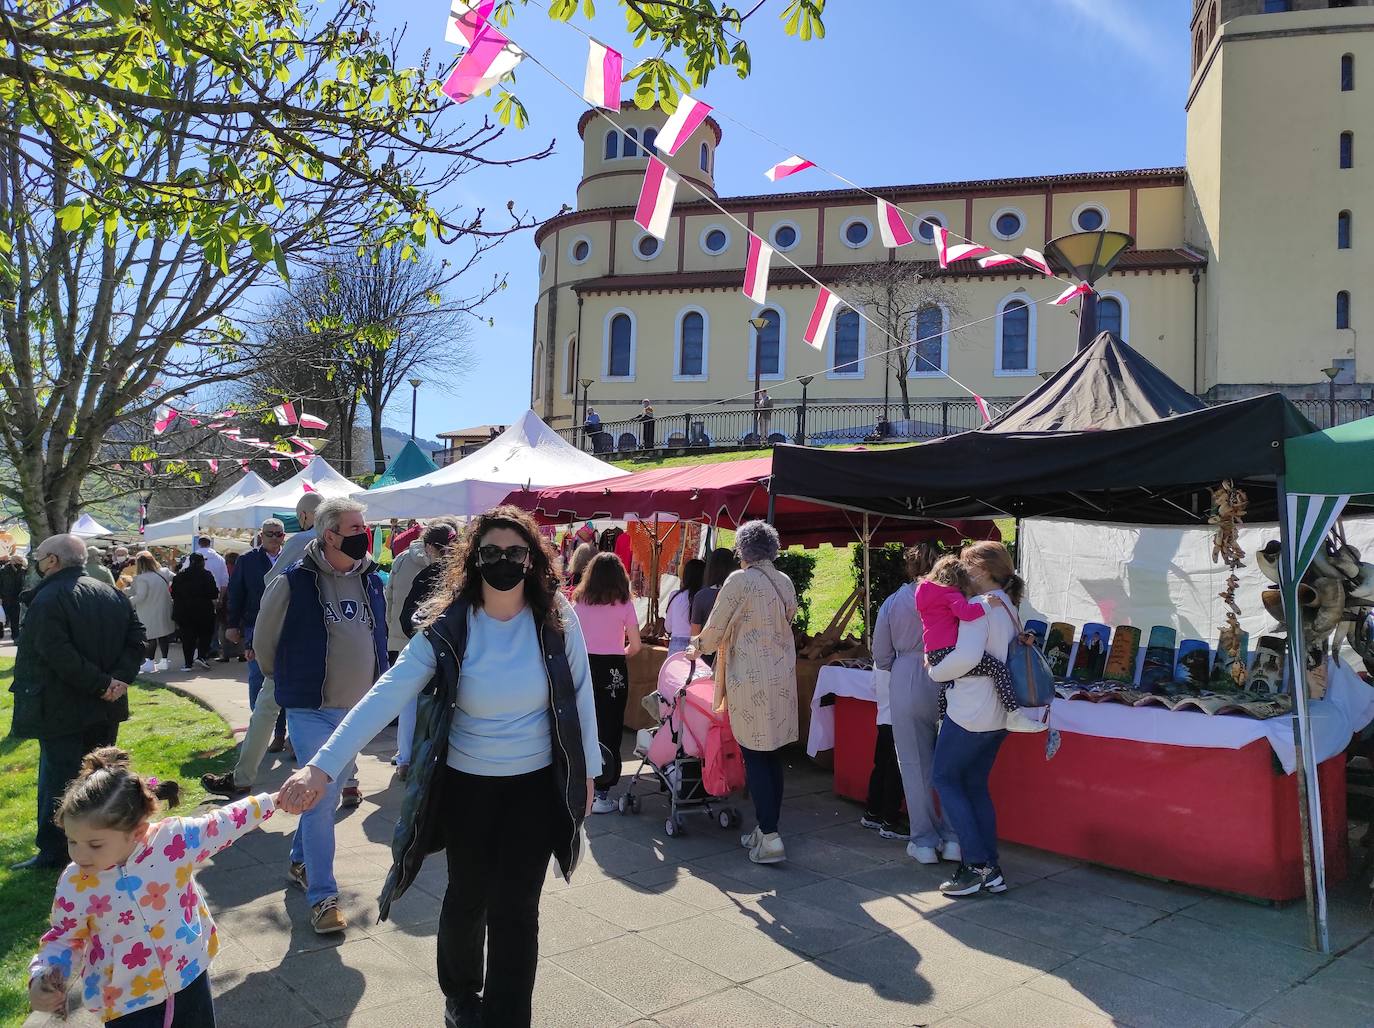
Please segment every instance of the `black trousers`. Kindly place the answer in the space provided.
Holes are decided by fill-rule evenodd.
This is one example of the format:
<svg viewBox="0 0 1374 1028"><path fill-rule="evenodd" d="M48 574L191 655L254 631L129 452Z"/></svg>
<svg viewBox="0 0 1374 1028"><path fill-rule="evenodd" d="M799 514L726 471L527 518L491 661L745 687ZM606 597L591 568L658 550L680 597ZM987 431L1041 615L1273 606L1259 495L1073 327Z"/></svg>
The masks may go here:
<svg viewBox="0 0 1374 1028"><path fill-rule="evenodd" d="M184 656L183 666L191 666L198 655L201 659L209 660L212 637L214 633L214 622L181 623L177 625Z"/></svg>
<svg viewBox="0 0 1374 1028"><path fill-rule="evenodd" d="M37 790L38 825L35 837L36 846L42 858L65 866L69 860L66 835L54 822L54 815L68 784L78 776L84 756L96 748L115 745L120 722L110 721L96 724L76 733L40 739Z"/></svg>
<svg viewBox="0 0 1374 1028"><path fill-rule="evenodd" d="M901 805L904 799L904 790L891 725L878 725L873 768L868 789L866 811L884 822L894 824L901 819Z"/></svg>
<svg viewBox="0 0 1374 1028"><path fill-rule="evenodd" d="M17 598L10 600L0 601L0 605L3 609L5 621L5 625L8 629L12 638L16 638L19 629L21 604Z"/></svg>
<svg viewBox="0 0 1374 1028"><path fill-rule="evenodd" d="M539 904L557 833L570 829L568 815L560 807L553 769L549 767L512 778L477 776L445 768L443 819L449 880L441 911L437 940L438 980L445 998L457 1000L474 996L485 987L482 1002L484 1028L529 1028L532 1016L532 996L537 970ZM485 974L483 963L483 941L487 944Z"/></svg>
<svg viewBox="0 0 1374 1028"><path fill-rule="evenodd" d="M174 994L171 1028L215 1028L216 1022L212 994L207 970L187 986ZM166 1000L155 1005L143 1008L105 1023L107 1028L164 1028ZM171 974L176 975L175 969L168 969Z"/></svg>
<svg viewBox="0 0 1374 1028"><path fill-rule="evenodd" d="M600 775L595 777L595 789L607 790L615 786L621 778L620 751L629 691L629 675L627 659L621 654L589 654L589 663L592 680L597 722L597 733L600 744L609 754L602 752L605 764Z"/></svg>
<svg viewBox="0 0 1374 1028"><path fill-rule="evenodd" d="M146 643L145 656L147 660L154 660L157 652L160 646L162 659L168 657L173 635L169 635L158 638L149 639Z"/></svg>

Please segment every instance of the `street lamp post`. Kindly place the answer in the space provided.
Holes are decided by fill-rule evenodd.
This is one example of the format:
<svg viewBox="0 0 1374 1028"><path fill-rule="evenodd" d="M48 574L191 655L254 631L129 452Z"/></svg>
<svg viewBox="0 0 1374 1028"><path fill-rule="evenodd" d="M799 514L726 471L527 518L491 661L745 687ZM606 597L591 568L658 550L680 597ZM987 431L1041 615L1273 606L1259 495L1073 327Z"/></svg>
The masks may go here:
<svg viewBox="0 0 1374 1028"><path fill-rule="evenodd" d="M583 398L582 397L583 417L584 441L588 441L588 434L586 428L586 421L588 409L588 394L590 386L594 380L590 378L580 378L579 383L582 388Z"/></svg>
<svg viewBox="0 0 1374 1028"><path fill-rule="evenodd" d="M422 384L422 380L417 377L409 378L409 383L412 387L412 415L411 438L413 442L416 437L416 419L417 409L418 389Z"/></svg>
<svg viewBox="0 0 1374 1028"><path fill-rule="evenodd" d="M1336 380L1341 372L1340 368L1332 366L1321 369L1328 379L1329 385L1329 427L1335 427L1337 415L1336 408Z"/></svg>
<svg viewBox="0 0 1374 1028"><path fill-rule="evenodd" d="M761 441L759 415L759 398L761 390L761 331L768 326L768 319L759 316L747 320L748 324L754 328L754 381L753 404L754 411L753 426L754 435Z"/></svg>
<svg viewBox="0 0 1374 1028"><path fill-rule="evenodd" d="M1130 234L1108 231L1093 231L1068 234L1049 241L1044 248L1048 259L1073 275L1089 287L1089 291L1083 294L1079 312L1078 351L1085 350L1098 333L1096 282L1109 273L1126 250L1135 244Z"/></svg>
<svg viewBox="0 0 1374 1028"><path fill-rule="evenodd" d="M796 441L799 445L806 445L807 389L815 377L811 375L800 376L798 380L802 386L803 392L798 421L798 429Z"/></svg>

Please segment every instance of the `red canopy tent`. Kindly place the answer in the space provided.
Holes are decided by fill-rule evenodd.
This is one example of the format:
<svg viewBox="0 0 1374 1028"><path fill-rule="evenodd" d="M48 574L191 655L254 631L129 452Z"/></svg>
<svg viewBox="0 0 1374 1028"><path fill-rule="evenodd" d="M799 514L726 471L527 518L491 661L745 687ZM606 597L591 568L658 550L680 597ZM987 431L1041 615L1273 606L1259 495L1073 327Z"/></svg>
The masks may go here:
<svg viewBox="0 0 1374 1028"><path fill-rule="evenodd" d="M619 520L651 520L656 514L730 529L750 520L769 517L768 481L772 471L772 457L764 457L648 470L619 477L574 485L511 492L505 502L530 511L549 524L600 518ZM863 515L802 500L777 496L771 517L784 546L799 545L811 547L824 543L846 545L862 537ZM926 518L869 517L873 543L896 541L908 543L933 539L953 544L963 539L1001 539L994 521L981 519L937 521Z"/></svg>

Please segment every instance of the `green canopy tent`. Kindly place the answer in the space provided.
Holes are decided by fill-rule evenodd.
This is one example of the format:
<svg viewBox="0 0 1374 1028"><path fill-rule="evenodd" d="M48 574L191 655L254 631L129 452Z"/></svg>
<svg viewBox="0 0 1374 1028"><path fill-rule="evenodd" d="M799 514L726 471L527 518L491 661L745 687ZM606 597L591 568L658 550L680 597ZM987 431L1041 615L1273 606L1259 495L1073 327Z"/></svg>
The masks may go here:
<svg viewBox="0 0 1374 1028"><path fill-rule="evenodd" d="M1282 554L1279 573L1289 644L1287 654L1289 680L1293 684L1295 737L1299 758L1300 809L1304 828L1304 867L1315 944L1322 952L1329 952L1323 830L1316 768L1311 739L1306 682L1306 654L1301 613L1296 600L1297 587L1325 538L1352 499L1367 505L1374 493L1374 417L1285 440L1285 475L1279 478L1279 519Z"/></svg>
<svg viewBox="0 0 1374 1028"><path fill-rule="evenodd" d="M410 481L437 470L437 465L418 446L412 438L407 441L402 449L390 463L381 476L369 486L369 491Z"/></svg>

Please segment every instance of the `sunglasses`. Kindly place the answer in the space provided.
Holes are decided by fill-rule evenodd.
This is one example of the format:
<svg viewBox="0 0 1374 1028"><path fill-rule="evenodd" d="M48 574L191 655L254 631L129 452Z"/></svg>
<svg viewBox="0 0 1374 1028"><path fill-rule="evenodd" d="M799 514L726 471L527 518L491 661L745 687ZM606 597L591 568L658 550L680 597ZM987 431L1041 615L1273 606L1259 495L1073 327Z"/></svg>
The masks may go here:
<svg viewBox="0 0 1374 1028"><path fill-rule="evenodd" d="M518 544L503 548L493 544L488 544L478 547L479 564L493 564L503 559L518 564L523 564L529 558L530 550L528 546Z"/></svg>
<svg viewBox="0 0 1374 1028"><path fill-rule="evenodd" d="M274 531L261 532L264 538L285 538L285 532Z"/></svg>

